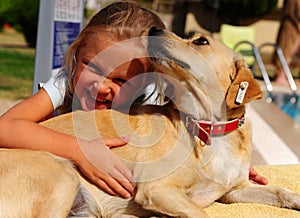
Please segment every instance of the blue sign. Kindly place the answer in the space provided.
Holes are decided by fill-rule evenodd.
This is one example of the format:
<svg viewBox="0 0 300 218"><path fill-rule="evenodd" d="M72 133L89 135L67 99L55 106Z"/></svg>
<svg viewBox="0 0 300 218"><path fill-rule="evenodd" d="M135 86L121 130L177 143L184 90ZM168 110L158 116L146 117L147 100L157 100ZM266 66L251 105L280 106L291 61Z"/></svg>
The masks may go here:
<svg viewBox="0 0 300 218"><path fill-rule="evenodd" d="M62 66L65 53L69 47L78 35L82 27L83 21L84 4L85 0L40 0L40 5L38 27L38 36L36 50L33 89L33 94L38 91L38 84L47 82L49 78L57 74Z"/></svg>
<svg viewBox="0 0 300 218"><path fill-rule="evenodd" d="M63 61L64 55L69 46L72 44L77 37L80 31L80 23L67 22L63 21L55 21L54 24L54 39L53 44L54 42L53 49L53 54L52 69L56 69L61 67Z"/></svg>

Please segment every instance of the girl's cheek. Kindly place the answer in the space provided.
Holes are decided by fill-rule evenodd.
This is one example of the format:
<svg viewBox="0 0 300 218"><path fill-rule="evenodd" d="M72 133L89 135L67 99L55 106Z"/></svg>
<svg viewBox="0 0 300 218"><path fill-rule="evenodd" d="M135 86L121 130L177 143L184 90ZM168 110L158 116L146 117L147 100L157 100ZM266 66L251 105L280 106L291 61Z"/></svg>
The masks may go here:
<svg viewBox="0 0 300 218"><path fill-rule="evenodd" d="M84 90L88 88L89 88L89 77L87 73L85 72L76 71L73 79L74 89L77 95L80 96L84 96L85 94Z"/></svg>
<svg viewBox="0 0 300 218"><path fill-rule="evenodd" d="M83 84L83 85L87 83L91 80L94 79L93 76L94 75L90 72L89 72L88 68L82 68L78 67L75 72L74 79L73 77L73 82L75 86Z"/></svg>
<svg viewBox="0 0 300 218"><path fill-rule="evenodd" d="M114 102L116 99L116 101L122 96L123 92L121 87L117 85L115 87L111 89L112 95L114 96L113 98Z"/></svg>
<svg viewBox="0 0 300 218"><path fill-rule="evenodd" d="M75 87L76 86L79 80L81 74L81 70L80 72L78 68L77 68L74 73L73 79L73 83Z"/></svg>
<svg viewBox="0 0 300 218"><path fill-rule="evenodd" d="M114 95L113 100L113 107L117 107L117 108L122 106L123 107L125 102L127 102L128 101L130 97L127 89L123 87L118 86L118 87L113 90Z"/></svg>
<svg viewBox="0 0 300 218"><path fill-rule="evenodd" d="M138 97L139 97L137 89L130 86L126 86L126 84L121 87L120 87L113 100L113 107L119 108L122 107L122 108L126 107L130 108L130 107L137 98Z"/></svg>
<svg viewBox="0 0 300 218"><path fill-rule="evenodd" d="M74 89L76 87L78 83L78 79L75 73L75 76L73 78Z"/></svg>

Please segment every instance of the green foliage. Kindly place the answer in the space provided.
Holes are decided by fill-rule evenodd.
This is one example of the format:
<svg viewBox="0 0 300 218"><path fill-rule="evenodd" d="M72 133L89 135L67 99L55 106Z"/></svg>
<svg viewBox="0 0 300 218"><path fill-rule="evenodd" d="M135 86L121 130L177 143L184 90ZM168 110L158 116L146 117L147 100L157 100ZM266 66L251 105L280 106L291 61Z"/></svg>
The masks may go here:
<svg viewBox="0 0 300 218"><path fill-rule="evenodd" d="M233 21L243 18L253 18L261 16L273 10L276 6L278 2L278 0L219 0L219 4L218 6L214 4L216 0L203 0L204 5L209 9L212 10L217 10L218 16L222 18L227 18Z"/></svg>
<svg viewBox="0 0 300 218"><path fill-rule="evenodd" d="M34 47L36 43L37 32L38 16L39 4L39 0L0 0L0 24L1 26L6 22L14 26L17 30L21 31L24 35L27 42L29 46Z"/></svg>

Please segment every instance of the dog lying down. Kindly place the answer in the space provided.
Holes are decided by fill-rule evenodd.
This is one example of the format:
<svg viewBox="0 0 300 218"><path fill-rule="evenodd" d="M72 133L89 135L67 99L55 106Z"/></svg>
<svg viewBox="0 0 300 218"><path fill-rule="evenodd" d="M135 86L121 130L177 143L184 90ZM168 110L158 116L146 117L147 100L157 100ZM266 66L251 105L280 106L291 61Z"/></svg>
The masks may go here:
<svg viewBox="0 0 300 218"><path fill-rule="evenodd" d="M83 138L92 139L102 136L113 136L129 134L131 138L130 144L112 150L124 160L133 171L137 189L135 196L131 199L124 199L106 194L80 175L69 161L44 152L37 152L24 150L0 149L0 189L1 195L0 217L65 217L69 216L98 217L118 217L127 215L131 217L165 216L174 217L207 217L203 208L217 201L225 203L242 202L249 202L265 204L300 210L300 195L278 186L264 186L251 184L248 179L251 150L251 126L245 118L245 104L262 96L259 86L244 63L240 56L219 42L205 35L195 35L192 39L184 40L169 32L152 28L149 35L148 49L155 66L162 75L162 80L168 80L172 87L174 95L171 101L163 106L142 106L135 108L131 115L111 110L101 110L93 112L78 111L53 118L40 124L57 131Z"/></svg>

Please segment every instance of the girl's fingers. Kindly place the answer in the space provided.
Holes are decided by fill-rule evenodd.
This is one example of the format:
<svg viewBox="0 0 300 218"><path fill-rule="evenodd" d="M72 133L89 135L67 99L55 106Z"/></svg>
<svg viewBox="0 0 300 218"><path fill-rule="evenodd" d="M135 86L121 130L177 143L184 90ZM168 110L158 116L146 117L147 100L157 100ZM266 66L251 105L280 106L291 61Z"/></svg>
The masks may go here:
<svg viewBox="0 0 300 218"><path fill-rule="evenodd" d="M113 163L116 170L117 175L114 175L115 178L119 180L121 180L128 181L128 182L132 180L132 176L133 176L131 171L130 170L122 161L122 160L117 157L114 161ZM119 176L121 177L118 177Z"/></svg>
<svg viewBox="0 0 300 218"><path fill-rule="evenodd" d="M126 136L122 137L109 137L103 138L103 140L104 144L105 144L110 148L115 147L122 146L128 143L130 138L129 136Z"/></svg>
<svg viewBox="0 0 300 218"><path fill-rule="evenodd" d="M120 195L116 192L106 184L107 183L100 178L95 178L94 181L95 184L104 191L109 194L114 196L118 196Z"/></svg>
<svg viewBox="0 0 300 218"><path fill-rule="evenodd" d="M130 181L131 177L131 175L129 179L125 177L124 173L123 173L119 171L117 173L116 171L114 175L111 176L121 185L121 187L126 189L129 193L133 194L134 192L134 187ZM122 191L120 190L114 190L117 191Z"/></svg>
<svg viewBox="0 0 300 218"><path fill-rule="evenodd" d="M250 177L257 176L258 175L257 171L252 167L254 166L250 166L249 173Z"/></svg>
<svg viewBox="0 0 300 218"><path fill-rule="evenodd" d="M103 190L112 195L117 196L121 196L124 198L130 198L134 189L129 186L133 186L128 182L122 181L119 182L113 178L108 176L100 176L103 178L99 178L97 183ZM132 189L132 192L128 191L127 188L130 189ZM125 188L123 186L124 184Z"/></svg>
<svg viewBox="0 0 300 218"><path fill-rule="evenodd" d="M250 166L249 174L249 178L250 182L257 184L266 185L268 182L268 180L264 177L258 174L258 172L252 167L254 166Z"/></svg>

